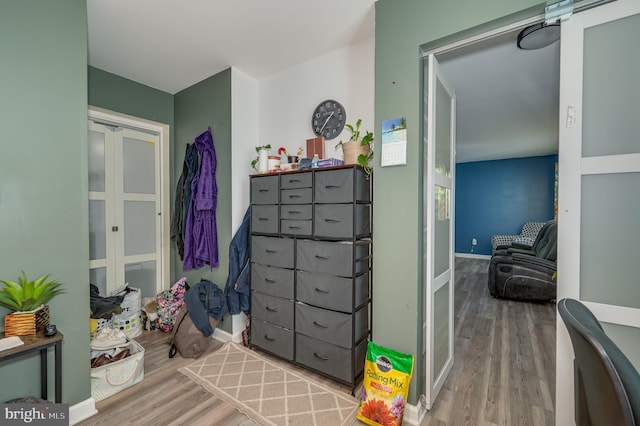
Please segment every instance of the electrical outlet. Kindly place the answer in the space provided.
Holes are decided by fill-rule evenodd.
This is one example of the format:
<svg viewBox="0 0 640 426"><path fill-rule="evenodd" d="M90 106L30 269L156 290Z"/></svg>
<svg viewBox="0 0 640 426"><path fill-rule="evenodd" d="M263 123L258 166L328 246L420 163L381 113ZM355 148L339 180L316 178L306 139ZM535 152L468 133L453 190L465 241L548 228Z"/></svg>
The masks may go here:
<svg viewBox="0 0 640 426"><path fill-rule="evenodd" d="M476 238L472 238L472 246L476 246L477 244L477 240Z"/></svg>

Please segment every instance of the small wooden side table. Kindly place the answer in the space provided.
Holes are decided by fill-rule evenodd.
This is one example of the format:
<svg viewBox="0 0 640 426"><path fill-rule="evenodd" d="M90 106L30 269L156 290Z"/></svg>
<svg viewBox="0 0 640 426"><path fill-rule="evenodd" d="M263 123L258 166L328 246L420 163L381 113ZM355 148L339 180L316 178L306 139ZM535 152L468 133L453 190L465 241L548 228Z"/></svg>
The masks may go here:
<svg viewBox="0 0 640 426"><path fill-rule="evenodd" d="M53 336L46 338L42 332L35 335L23 336L19 336L24 343L24 345L1 351L0 352L0 362L2 362L28 354L36 351L40 351L41 395L41 398L47 400L47 348L55 345L55 403L61 403L61 382L62 378L61 371L61 344L64 336L59 331ZM4 332L1 332L0 338L4 338Z"/></svg>

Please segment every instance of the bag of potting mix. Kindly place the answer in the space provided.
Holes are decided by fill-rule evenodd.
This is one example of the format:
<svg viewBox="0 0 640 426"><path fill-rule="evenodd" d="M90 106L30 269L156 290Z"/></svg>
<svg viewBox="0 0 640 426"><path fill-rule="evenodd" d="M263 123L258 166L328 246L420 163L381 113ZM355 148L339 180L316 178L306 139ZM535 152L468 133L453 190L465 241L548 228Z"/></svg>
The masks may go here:
<svg viewBox="0 0 640 426"><path fill-rule="evenodd" d="M369 340L364 368L363 391L356 418L369 425L394 426L402 425L409 385L413 370L413 356L400 353L394 350L377 345Z"/></svg>

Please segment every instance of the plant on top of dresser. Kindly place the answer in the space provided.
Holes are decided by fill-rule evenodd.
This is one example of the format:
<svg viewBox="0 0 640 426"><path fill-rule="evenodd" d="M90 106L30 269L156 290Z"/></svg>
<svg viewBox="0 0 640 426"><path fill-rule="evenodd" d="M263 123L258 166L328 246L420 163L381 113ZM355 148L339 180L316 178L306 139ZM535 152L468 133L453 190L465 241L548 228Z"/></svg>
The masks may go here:
<svg viewBox="0 0 640 426"><path fill-rule="evenodd" d="M341 147L343 150L345 164L358 164L363 167L367 175L371 175L373 168L368 164L373 158L374 153L372 146L374 139L373 133L369 131L361 131L360 128L362 119L358 119L354 125L350 124L345 124L345 126L351 133L350 139L346 142L341 141L336 144L335 148Z"/></svg>
<svg viewBox="0 0 640 426"><path fill-rule="evenodd" d="M262 150L267 151L272 148L270 144L266 144L268 145L260 146L256 146L255 149L258 154L254 160L252 160L251 165L256 171L259 171L256 165L258 163L259 159L260 151Z"/></svg>
<svg viewBox="0 0 640 426"><path fill-rule="evenodd" d="M55 296L65 291L61 288L63 284L54 279L48 281L49 274L46 274L34 280L28 280L24 270L17 283L12 281L1 279L0 280L5 286L0 293L0 305L14 312L26 312L34 310L50 301Z"/></svg>

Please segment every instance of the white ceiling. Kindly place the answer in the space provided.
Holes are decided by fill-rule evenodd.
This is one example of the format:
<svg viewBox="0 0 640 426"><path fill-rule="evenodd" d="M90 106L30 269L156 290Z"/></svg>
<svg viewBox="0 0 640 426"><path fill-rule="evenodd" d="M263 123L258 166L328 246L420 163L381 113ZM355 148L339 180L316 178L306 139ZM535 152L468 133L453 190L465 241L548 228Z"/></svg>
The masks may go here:
<svg viewBox="0 0 640 426"><path fill-rule="evenodd" d="M283 0L88 0L88 63L95 67L173 94L223 70L232 66L257 79L261 78L317 57L329 52L374 36L374 0L327 0L317 1Z"/></svg>
<svg viewBox="0 0 640 426"><path fill-rule="evenodd" d="M559 42L538 50L520 50L515 43L519 29L511 32L437 56L447 79L455 89L457 102L457 162L478 161L555 154L558 150L559 58Z"/></svg>
<svg viewBox="0 0 640 426"><path fill-rule="evenodd" d="M317 2L294 0L135 0L88 0L88 59L89 65L169 93L176 93L231 66L240 70L258 80L340 48L374 37L374 0L325 0ZM557 152L559 43L537 51L518 51L515 42L517 32L473 45L439 57L446 73L455 88L458 101L457 162L551 154Z"/></svg>

